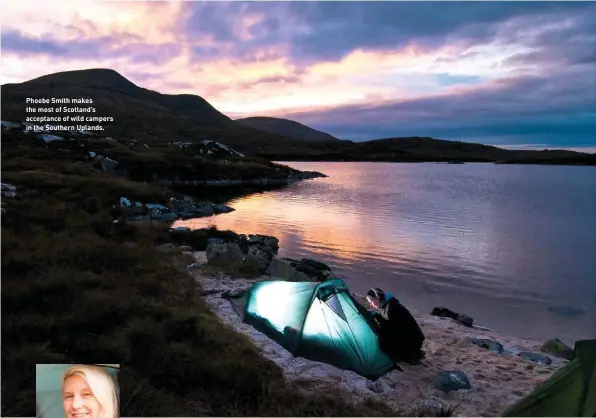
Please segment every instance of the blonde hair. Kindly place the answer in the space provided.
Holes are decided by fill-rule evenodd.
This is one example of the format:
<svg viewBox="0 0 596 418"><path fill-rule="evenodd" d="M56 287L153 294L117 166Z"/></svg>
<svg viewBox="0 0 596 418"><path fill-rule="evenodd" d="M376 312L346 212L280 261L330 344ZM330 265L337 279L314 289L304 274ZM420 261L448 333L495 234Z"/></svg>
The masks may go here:
<svg viewBox="0 0 596 418"><path fill-rule="evenodd" d="M62 380L62 388L67 379L74 376L79 376L85 379L93 394L101 406L101 410L99 414L99 418L119 418L119 390L116 380L100 367L88 365L77 365L71 367L65 371Z"/></svg>

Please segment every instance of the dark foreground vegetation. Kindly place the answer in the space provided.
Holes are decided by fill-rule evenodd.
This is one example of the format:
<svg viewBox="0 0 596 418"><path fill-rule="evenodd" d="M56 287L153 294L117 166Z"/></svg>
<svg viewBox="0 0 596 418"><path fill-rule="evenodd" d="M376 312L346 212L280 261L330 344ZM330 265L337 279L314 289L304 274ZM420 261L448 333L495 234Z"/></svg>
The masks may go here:
<svg viewBox="0 0 596 418"><path fill-rule="evenodd" d="M355 406L325 394L309 393L285 383L280 368L261 356L249 340L225 326L208 310L187 270L193 259L179 251L160 253L158 246L168 242L204 250L209 237L234 237L234 232L211 229L173 236L167 224L114 222L120 215L117 204L121 196L143 201L163 201L176 192L152 183L137 182L102 170L79 157L79 143L66 153L67 143L46 145L29 137L2 135L2 182L16 186L17 196L2 196L2 416L35 416L35 363L119 363L123 416L349 416L394 415L386 406L371 401Z"/></svg>

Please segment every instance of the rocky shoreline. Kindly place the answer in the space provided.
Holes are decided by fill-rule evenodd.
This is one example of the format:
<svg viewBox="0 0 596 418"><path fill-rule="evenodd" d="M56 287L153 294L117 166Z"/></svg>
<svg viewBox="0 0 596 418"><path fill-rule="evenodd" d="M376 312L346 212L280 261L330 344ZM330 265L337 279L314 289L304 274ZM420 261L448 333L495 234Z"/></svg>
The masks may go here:
<svg viewBox="0 0 596 418"><path fill-rule="evenodd" d="M570 348L557 340L551 340L543 344L537 341L508 336L475 324L469 316L441 307L436 307L430 315L412 311L427 337L424 346L426 357L422 365L399 364L404 371L395 370L372 382L353 372L339 369L333 366L293 356L279 345L240 320L227 298L229 294L248 289L253 284L261 280L323 281L335 276L331 268L323 263L308 259L296 260L278 257L279 242L275 237L259 235L239 235L237 239L210 239L206 251L186 252L193 257L195 262L188 266L189 273L195 278L201 296L222 321L250 339L261 351L264 356L272 360L282 369L287 380L297 384L305 390L341 394L347 401L356 402L371 397L384 401L397 412L412 411L423 411L424 416L438 416L444 409L455 408L455 416L499 416L507 408L531 392L538 383L548 378L569 359ZM230 266L251 266L254 276L233 275L226 273ZM467 383L463 387L448 378L455 373L461 375ZM364 295L352 293L355 299L366 306Z"/></svg>
<svg viewBox="0 0 596 418"><path fill-rule="evenodd" d="M7 133L12 132L22 133L31 138L43 141L47 145L65 144L63 149L58 147L59 151L72 153L67 144L81 139L86 140L96 140L109 146L122 145L128 148L138 148L153 149L159 146L140 143L136 140L121 140L84 130L68 131L61 130L50 124L38 126L28 122L19 122L1 121L2 131ZM268 176L247 178L217 178L183 179L176 176L157 176L152 179L155 184L163 186L193 186L216 187L247 186L284 186L308 179L323 178L328 176L320 172L289 169L284 172L278 168ZM245 161L248 157L222 143L211 140L203 140L195 142L171 142L167 144L167 148L185 149L188 153L202 156L232 166L234 162ZM120 162L115 158L104 155L97 149L89 146L86 155L87 161L102 171L126 178L130 177L128 167Z"/></svg>

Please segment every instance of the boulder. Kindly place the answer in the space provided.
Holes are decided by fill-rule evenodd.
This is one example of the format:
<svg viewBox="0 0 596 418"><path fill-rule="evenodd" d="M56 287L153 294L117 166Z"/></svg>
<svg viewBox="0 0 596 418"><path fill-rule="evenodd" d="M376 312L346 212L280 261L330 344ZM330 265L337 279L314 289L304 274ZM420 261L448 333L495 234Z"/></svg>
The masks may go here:
<svg viewBox="0 0 596 418"><path fill-rule="evenodd" d="M504 348L502 344L496 341L488 339L478 338L469 338L469 341L478 346L482 348L488 349L489 351L501 354L504 350Z"/></svg>
<svg viewBox="0 0 596 418"><path fill-rule="evenodd" d="M331 270L319 270L306 263L288 258L280 258L274 257L271 262L267 271L267 274L273 277L289 281L326 281L333 277L333 274Z"/></svg>
<svg viewBox="0 0 596 418"><path fill-rule="evenodd" d="M541 351L554 356L568 360L572 360L574 352L574 350L558 339L552 339L545 342L541 348Z"/></svg>
<svg viewBox="0 0 596 418"><path fill-rule="evenodd" d="M431 311L431 315L441 317L445 317L450 318L465 326L469 327L473 327L473 318L465 314L461 314L444 307L436 307Z"/></svg>
<svg viewBox="0 0 596 418"><path fill-rule="evenodd" d="M327 265L323 263L316 261L317 260L303 258L302 260L301 258L301 263L307 265L316 269L324 271L324 270L331 271L331 268Z"/></svg>
<svg viewBox="0 0 596 418"><path fill-rule="evenodd" d="M279 240L273 236L259 235L250 235L248 241L248 246L256 246L262 250L268 252L272 254L276 254L279 248Z"/></svg>
<svg viewBox="0 0 596 418"><path fill-rule="evenodd" d="M222 204L215 204L213 207L215 213L229 213L233 211L235 211L236 210L232 208Z"/></svg>
<svg viewBox="0 0 596 418"><path fill-rule="evenodd" d="M441 371L438 375L434 382L433 387L434 388L446 393L453 391L457 391L463 389L470 389L471 385L467 377L464 372L457 370L452 371Z"/></svg>
<svg viewBox="0 0 596 418"><path fill-rule="evenodd" d="M520 352L516 355L518 356L527 360L528 360L542 364L548 365L552 364L552 360L548 356L536 353L528 352Z"/></svg>
<svg viewBox="0 0 596 418"><path fill-rule="evenodd" d="M459 323L463 325L468 327L472 327L473 325L473 318L465 314L458 314L456 320Z"/></svg>
<svg viewBox="0 0 596 418"><path fill-rule="evenodd" d="M208 263L208 262L205 251L198 251L193 253L193 257L197 263L201 264L203 265Z"/></svg>
<svg viewBox="0 0 596 418"><path fill-rule="evenodd" d="M238 244L234 243L225 243L223 244L212 244L208 245L206 252L206 256L209 264L222 264L229 265L238 264L243 262L244 256Z"/></svg>
<svg viewBox="0 0 596 418"><path fill-rule="evenodd" d="M194 249L190 246L182 246L179 248L181 251L188 252L192 252L193 250Z"/></svg>
<svg viewBox="0 0 596 418"><path fill-rule="evenodd" d="M253 267L260 272L263 273L266 271L270 264L272 259L272 254L262 250L256 246L250 246L246 258L246 263Z"/></svg>

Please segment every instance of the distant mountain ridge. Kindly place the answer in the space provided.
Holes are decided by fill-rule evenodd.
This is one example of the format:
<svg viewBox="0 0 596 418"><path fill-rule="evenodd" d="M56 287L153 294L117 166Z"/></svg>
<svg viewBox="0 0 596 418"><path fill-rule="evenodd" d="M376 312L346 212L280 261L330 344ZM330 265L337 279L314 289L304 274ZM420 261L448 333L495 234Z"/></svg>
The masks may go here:
<svg viewBox="0 0 596 418"><path fill-rule="evenodd" d="M261 117L252 117L236 119L235 122L258 130L286 136L292 138L301 139L307 141L337 141L339 139L329 134L309 127L298 122L282 118L266 117L259 116Z"/></svg>
<svg viewBox="0 0 596 418"><path fill-rule="evenodd" d="M25 112L25 98L92 98L97 112L93 116L113 117L115 122L105 125L102 135L131 140L150 145L163 145L173 142L199 142L210 140L222 143L242 153L275 161L328 161L445 162L495 162L596 165L596 155L566 151L514 151L481 144L421 137L381 139L361 142L342 140L294 121L278 118L258 117L233 120L220 112L202 97L190 94L169 95L139 87L112 69L95 68L54 73L21 83L1 85L2 121L22 122L29 114ZM36 116L55 116L55 113L37 113Z"/></svg>

